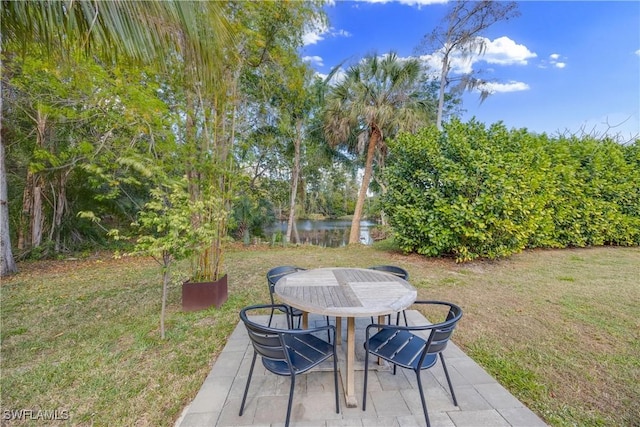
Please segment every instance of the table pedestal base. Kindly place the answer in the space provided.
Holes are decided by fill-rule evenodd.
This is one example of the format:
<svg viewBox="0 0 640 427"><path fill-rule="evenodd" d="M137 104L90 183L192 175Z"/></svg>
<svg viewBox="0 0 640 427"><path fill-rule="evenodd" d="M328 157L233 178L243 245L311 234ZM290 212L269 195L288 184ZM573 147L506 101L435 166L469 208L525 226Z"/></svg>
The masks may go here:
<svg viewBox="0 0 640 427"><path fill-rule="evenodd" d="M342 317L335 317L336 334L335 339L339 349L338 356L338 368L341 380L345 398L345 403L348 408L354 408L358 407L358 399L355 389L355 380L356 360L355 341L356 330L354 317L347 317L346 338L346 344L342 339ZM304 312L302 320L302 327L306 330L309 326L308 313ZM385 369L386 364L382 359L378 359L378 369ZM384 323L385 316L378 316L378 323ZM374 368L371 365L370 369Z"/></svg>

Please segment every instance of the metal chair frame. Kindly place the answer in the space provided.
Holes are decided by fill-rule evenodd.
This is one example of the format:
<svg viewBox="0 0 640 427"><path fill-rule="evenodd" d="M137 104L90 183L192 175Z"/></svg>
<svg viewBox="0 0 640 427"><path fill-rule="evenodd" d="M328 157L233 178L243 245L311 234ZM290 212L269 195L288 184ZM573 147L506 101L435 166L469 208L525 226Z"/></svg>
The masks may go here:
<svg viewBox="0 0 640 427"><path fill-rule="evenodd" d="M438 301L417 301L413 304L447 306L449 310L445 320L440 323L416 326L370 324L366 329L365 352L365 366L363 404L363 410L366 410L367 387L369 366L369 354L376 356L385 360L394 365L394 375L398 366L415 371L422 405L427 426L431 427L420 374L421 371L432 367L440 360L447 380L454 405L458 405L452 384L442 352L444 351L462 314L462 309L453 303ZM428 332L428 339L413 333L419 331ZM376 335L371 336L372 332Z"/></svg>
<svg viewBox="0 0 640 427"><path fill-rule="evenodd" d="M267 278L270 294L271 304L275 306L277 305L274 299L274 291L276 282L283 276L301 271L305 271L306 269L294 266L285 265L272 268L268 271L266 276ZM301 324L301 320L303 313L301 310L291 307L287 305L288 309L287 313L289 313L293 317L298 317L297 328L299 329ZM274 314L275 308L272 308L270 316L268 326L271 326L272 319Z"/></svg>
<svg viewBox="0 0 640 427"><path fill-rule="evenodd" d="M282 304L271 305L270 304L247 306L240 311L240 317L246 327L254 349L253 357L239 413L242 416L257 356L260 355L265 368L276 375L289 376L291 380L285 426L289 425L294 392L296 375L302 374L310 370L333 356L334 381L336 408L336 413L340 413L337 368L337 358L335 338L335 326L329 325L306 330L273 328L256 323L248 318L248 312L264 309L276 309L283 310L289 315L290 307ZM326 331L334 336L333 345L312 334Z"/></svg>

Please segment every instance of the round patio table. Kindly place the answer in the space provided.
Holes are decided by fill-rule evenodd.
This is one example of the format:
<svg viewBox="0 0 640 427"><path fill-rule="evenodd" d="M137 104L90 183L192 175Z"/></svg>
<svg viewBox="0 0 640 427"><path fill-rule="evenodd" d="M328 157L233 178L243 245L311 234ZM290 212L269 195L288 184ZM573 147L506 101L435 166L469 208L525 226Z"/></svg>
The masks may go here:
<svg viewBox="0 0 640 427"><path fill-rule="evenodd" d="M355 393L355 318L376 316L380 317L399 312L410 306L417 298L417 290L403 279L392 274L376 270L357 268L320 268L302 271L284 276L275 284L275 293L281 301L304 312L303 327L308 328L308 313L336 317L338 335L340 332L341 318L347 317L347 333L346 366L341 366L343 385L347 407L357 407L357 399ZM336 338L337 343L341 344L341 338L339 334Z"/></svg>

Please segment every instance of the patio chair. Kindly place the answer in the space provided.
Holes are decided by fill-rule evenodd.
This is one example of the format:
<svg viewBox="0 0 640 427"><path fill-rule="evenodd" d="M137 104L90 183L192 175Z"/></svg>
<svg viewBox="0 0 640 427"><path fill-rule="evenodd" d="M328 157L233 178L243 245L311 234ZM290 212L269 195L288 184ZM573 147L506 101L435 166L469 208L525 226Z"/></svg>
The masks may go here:
<svg viewBox="0 0 640 427"><path fill-rule="evenodd" d="M270 294L271 303L273 307L277 307L274 298L274 290L276 282L283 276L305 270L306 269L294 266L278 266L269 270L266 275ZM288 309L284 310L279 310L290 314L292 318L298 318L298 323L297 328L300 328L303 313L301 310L288 306ZM268 324L270 328L272 320L276 308L272 308ZM292 327L291 323L290 327Z"/></svg>
<svg viewBox="0 0 640 427"><path fill-rule="evenodd" d="M281 305L256 305L243 308L240 312L240 317L246 327L254 349L254 353L240 409L239 416L242 416L257 355L261 356L262 363L267 370L277 375L290 377L290 388L285 426L289 425L296 375L303 374L333 356L333 365L336 407L336 413L340 412L338 388L337 365L337 360L335 338L335 326L329 325L306 330L273 328L259 324L249 319L250 312L262 309L277 309L288 313L290 306ZM334 336L333 345L312 334L326 331Z"/></svg>
<svg viewBox="0 0 640 427"><path fill-rule="evenodd" d="M270 294L271 304L275 306L274 293L275 285L280 278L287 275L301 271L305 271L306 269L294 266L280 266L270 269L267 273L267 278ZM300 329L301 325L301 319L303 315L302 311L296 308L287 305L290 315L289 319L298 318L297 328ZM272 308L268 324L270 328L272 320L276 308ZM325 316L326 324L329 325L330 321L328 316ZM328 341L331 342L330 334L328 332ZM288 327L292 328L293 324L292 320Z"/></svg>
<svg viewBox="0 0 640 427"><path fill-rule="evenodd" d="M392 274L401 278L407 281L409 280L409 273L404 269L400 267L391 265L380 265L378 266L373 266L368 268L368 269L386 272ZM405 326L408 325L407 320L406 314L405 310L402 310L402 314L405 322ZM400 324L400 312L398 312L396 322L397 325ZM391 323L390 316L388 314L388 323ZM372 323L376 323L375 322L372 317Z"/></svg>
<svg viewBox="0 0 640 427"><path fill-rule="evenodd" d="M369 355L377 356L393 364L395 375L397 366L413 370L416 374L417 382L427 427L430 427L429 418L420 374L422 370L431 368L436 364L439 356L447 380L454 405L458 406L457 401L442 352L444 351L456 326L462 315L462 308L452 303L437 301L416 301L415 304L426 306L442 306L448 310L445 320L440 323L418 326L383 325L371 324L366 328L365 351L365 370L364 381L363 410L366 410L367 386L369 366ZM421 331L420 335L412 333Z"/></svg>

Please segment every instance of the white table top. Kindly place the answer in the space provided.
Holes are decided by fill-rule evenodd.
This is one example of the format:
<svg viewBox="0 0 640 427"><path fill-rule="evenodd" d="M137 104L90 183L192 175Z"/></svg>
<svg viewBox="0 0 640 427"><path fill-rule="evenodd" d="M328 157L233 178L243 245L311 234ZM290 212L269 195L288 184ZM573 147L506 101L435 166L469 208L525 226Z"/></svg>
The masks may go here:
<svg viewBox="0 0 640 427"><path fill-rule="evenodd" d="M417 290L406 281L392 274L375 270L355 268L322 268L302 271L284 276L276 282L275 293L282 302L304 311L324 315L340 317L364 317L385 315L398 312L410 306L417 299Z"/></svg>

